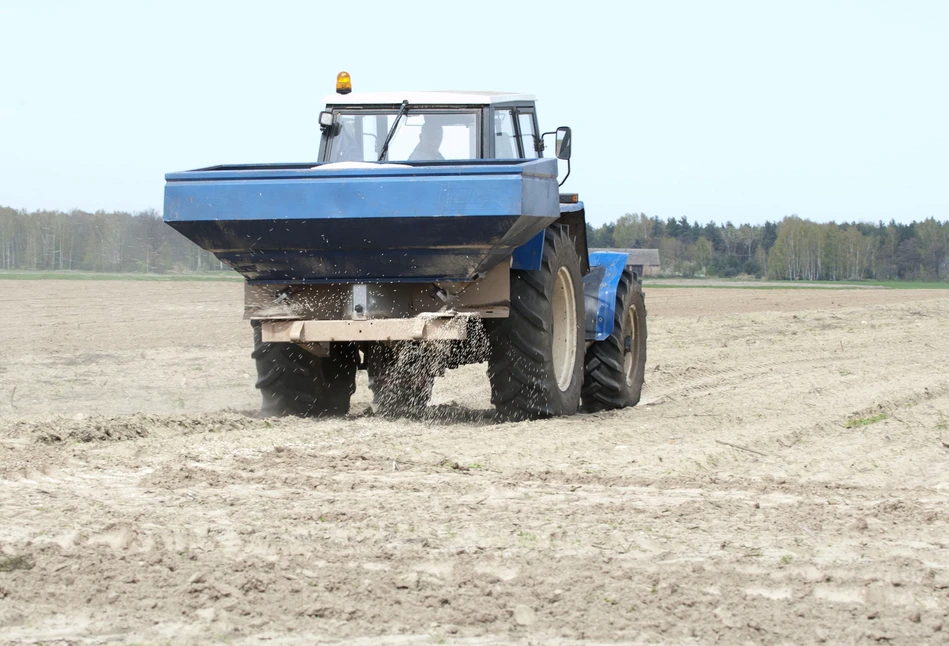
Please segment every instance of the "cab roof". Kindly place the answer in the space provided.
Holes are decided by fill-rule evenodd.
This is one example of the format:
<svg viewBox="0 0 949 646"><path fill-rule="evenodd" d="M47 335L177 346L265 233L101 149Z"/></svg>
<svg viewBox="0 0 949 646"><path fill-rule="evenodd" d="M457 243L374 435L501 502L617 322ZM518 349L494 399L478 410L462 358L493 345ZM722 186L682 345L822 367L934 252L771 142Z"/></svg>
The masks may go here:
<svg viewBox="0 0 949 646"><path fill-rule="evenodd" d="M409 92L372 92L328 95L324 100L326 105L398 105L407 100L410 105L486 105L515 102L532 102L536 100L533 95L504 92L482 91L411 91Z"/></svg>

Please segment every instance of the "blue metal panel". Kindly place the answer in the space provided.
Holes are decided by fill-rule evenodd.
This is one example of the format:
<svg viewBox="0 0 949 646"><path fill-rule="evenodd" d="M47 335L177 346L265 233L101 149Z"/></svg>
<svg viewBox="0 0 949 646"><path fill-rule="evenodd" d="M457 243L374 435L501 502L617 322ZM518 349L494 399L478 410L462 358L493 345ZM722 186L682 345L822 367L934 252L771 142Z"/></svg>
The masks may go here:
<svg viewBox="0 0 949 646"><path fill-rule="evenodd" d="M628 258L627 254L614 252L592 252L590 256L591 271L584 280L586 319L586 339L599 341L608 338L613 333L617 288Z"/></svg>
<svg viewBox="0 0 949 646"><path fill-rule="evenodd" d="M530 241L514 250L511 268L515 270L527 270L536 271L541 269L545 235L545 231L541 230Z"/></svg>
<svg viewBox="0 0 949 646"><path fill-rule="evenodd" d="M512 269L519 270L531 270L535 271L540 269L542 264L543 243L544 239L544 232L542 231L532 239L514 251ZM576 203L563 203L559 204L560 213L576 212L584 210L583 202Z"/></svg>
<svg viewBox="0 0 949 646"><path fill-rule="evenodd" d="M520 215L523 210L537 210L522 204L522 177L514 175L501 175L453 177L379 177L319 178L305 177L289 179L225 180L168 183L165 190L164 217L167 222L226 220L230 221L286 219L301 220L344 218L345 219Z"/></svg>
<svg viewBox="0 0 949 646"><path fill-rule="evenodd" d="M555 160L542 160L485 164L479 163L453 163L402 168L377 167L318 171L304 165L222 167L166 175L164 220L175 229L253 281L296 282L374 282L466 280L507 259L558 217Z"/></svg>

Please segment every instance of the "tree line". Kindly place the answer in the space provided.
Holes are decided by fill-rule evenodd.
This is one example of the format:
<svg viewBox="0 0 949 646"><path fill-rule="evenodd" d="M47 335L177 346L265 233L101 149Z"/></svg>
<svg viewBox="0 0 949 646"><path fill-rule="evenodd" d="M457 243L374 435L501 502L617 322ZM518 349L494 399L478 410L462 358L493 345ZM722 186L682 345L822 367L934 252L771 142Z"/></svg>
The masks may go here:
<svg viewBox="0 0 949 646"><path fill-rule="evenodd" d="M863 279L940 281L949 279L949 221L941 222L931 218L909 224L890 223L817 223L792 215L778 222L767 221L762 225L743 225L689 222L687 217L662 219L640 214L626 214L615 221L596 227L587 225L588 245L592 248L658 248L663 274L681 276L707 276L730 277L745 275L781 280L859 280Z"/></svg>
<svg viewBox="0 0 949 646"><path fill-rule="evenodd" d="M28 212L0 206L0 269L33 270L74 270L107 272L178 273L193 271L216 271L230 269L208 252L201 249L164 223L159 213L151 209L137 213L99 211L92 213L76 210L67 213L59 211L40 211Z"/></svg>
<svg viewBox="0 0 949 646"><path fill-rule="evenodd" d="M690 222L686 217L662 219L641 214L626 214L614 221L595 227L587 224L588 244L591 248L658 248L664 275L729 277L743 275L785 280L857 280L862 279L949 280L949 221L940 222L932 218L909 224L887 223L816 223L794 216L761 225L742 225ZM156 210L138 212L24 211L0 206L0 269L161 273L228 270L227 266L165 224Z"/></svg>

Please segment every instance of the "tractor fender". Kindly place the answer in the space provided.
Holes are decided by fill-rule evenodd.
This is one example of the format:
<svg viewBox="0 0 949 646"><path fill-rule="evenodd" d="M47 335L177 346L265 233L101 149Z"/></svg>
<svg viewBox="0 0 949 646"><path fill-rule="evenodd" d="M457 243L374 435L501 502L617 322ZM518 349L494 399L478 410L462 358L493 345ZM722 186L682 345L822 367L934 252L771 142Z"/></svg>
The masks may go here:
<svg viewBox="0 0 949 646"><path fill-rule="evenodd" d="M577 253L581 261L581 272L584 276L590 270L587 261L588 253L586 235L584 202L560 203L560 218L557 223L567 226L571 237L576 245ZM513 251L511 266L512 270L522 270L537 271L541 269L542 255L544 244L545 234L543 229L530 240Z"/></svg>
<svg viewBox="0 0 949 646"><path fill-rule="evenodd" d="M590 271L583 279L585 310L585 340L590 341L602 341L612 334L614 326L614 312L616 304L616 291L622 275L627 265L628 255L624 253L602 251L589 253ZM639 280L639 277L634 275L634 279Z"/></svg>

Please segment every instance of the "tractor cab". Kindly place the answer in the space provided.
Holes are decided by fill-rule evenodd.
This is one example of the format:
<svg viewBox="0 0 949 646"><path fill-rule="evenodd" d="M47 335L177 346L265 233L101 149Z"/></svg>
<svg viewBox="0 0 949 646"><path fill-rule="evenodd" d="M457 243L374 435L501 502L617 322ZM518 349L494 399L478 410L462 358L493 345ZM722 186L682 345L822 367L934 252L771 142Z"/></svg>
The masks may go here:
<svg viewBox="0 0 949 646"><path fill-rule="evenodd" d="M322 134L319 156L320 162L387 162L392 163L454 161L492 159L529 159L543 157L543 137L538 128L534 96L499 92L386 92L352 93L347 74L343 83L337 82L337 94L326 97L326 109L319 115ZM568 160L569 140L569 128L558 128L558 157Z"/></svg>
<svg viewBox="0 0 949 646"><path fill-rule="evenodd" d="M321 114L322 136L320 160L327 162L388 162L499 159L528 159L542 156L533 96L489 92L469 93L441 92L380 92L328 97L326 111Z"/></svg>

